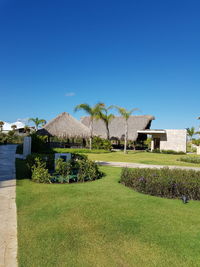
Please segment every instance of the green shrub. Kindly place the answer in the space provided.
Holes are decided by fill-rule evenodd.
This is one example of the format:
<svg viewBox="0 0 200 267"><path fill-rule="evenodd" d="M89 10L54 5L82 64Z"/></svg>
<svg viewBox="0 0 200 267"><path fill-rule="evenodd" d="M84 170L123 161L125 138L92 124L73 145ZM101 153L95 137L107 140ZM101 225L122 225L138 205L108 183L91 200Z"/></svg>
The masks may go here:
<svg viewBox="0 0 200 267"><path fill-rule="evenodd" d="M28 155L25 161L27 167L29 172L29 177L30 177L32 172L32 168L35 164L36 163L36 159L38 158L44 163L45 163L46 166L51 172L54 168L54 155L52 154L43 154L33 153L29 155Z"/></svg>
<svg viewBox="0 0 200 267"><path fill-rule="evenodd" d="M53 153L66 153L83 154L92 153L97 154L106 153L110 153L110 151L103 149L91 149L93 150L83 148L82 150L82 148L78 149L72 148L54 148L52 149Z"/></svg>
<svg viewBox="0 0 200 267"><path fill-rule="evenodd" d="M71 160L66 162L61 158L56 161L55 167L55 171L53 175L50 179L51 182L56 183L77 182L81 182L95 180L100 178L104 175L99 169L98 165L95 162L88 160L87 155L73 154ZM47 168L53 174L54 162L54 155L50 154L39 154L35 153L30 155L26 159L26 166L29 172L29 177L33 176L33 170L38 166L38 162L40 163L40 167ZM42 182L42 177L39 181ZM46 182L46 179L43 181ZM36 174L38 175L38 171Z"/></svg>
<svg viewBox="0 0 200 267"><path fill-rule="evenodd" d="M51 177L48 171L48 169L46 169L46 164L43 162L38 158L36 158L35 161L35 163L32 168L32 181L39 183L51 183Z"/></svg>
<svg viewBox="0 0 200 267"><path fill-rule="evenodd" d="M188 157L190 156L184 156L186 157L182 157L176 160L179 161L191 163L200 164L200 157L193 157L195 156L191 157L192 156Z"/></svg>
<svg viewBox="0 0 200 267"><path fill-rule="evenodd" d="M148 149L151 149L151 144L152 138L148 138L144 141L144 145L146 145Z"/></svg>
<svg viewBox="0 0 200 267"><path fill-rule="evenodd" d="M23 144L19 144L17 147L16 152L16 154L23 154Z"/></svg>
<svg viewBox="0 0 200 267"><path fill-rule="evenodd" d="M136 191L147 194L161 197L172 198L180 198L184 195L187 195L191 199L200 200L200 171L189 170L173 169L166 168L158 169L138 169L140 168L133 169L123 168L121 175L121 183L136 190Z"/></svg>
<svg viewBox="0 0 200 267"><path fill-rule="evenodd" d="M64 162L63 159L59 159L56 161L55 176L53 182L59 182L59 177L63 177L64 178L63 182L75 182L73 181L81 182L90 181L98 179L102 177L103 173L99 171L99 167L98 166L95 162L91 161L86 158L78 159L78 160L74 158L68 162Z"/></svg>
<svg viewBox="0 0 200 267"><path fill-rule="evenodd" d="M110 151L112 148L111 141L106 139L103 139L99 137L95 136L94 138L93 136L92 143L92 148L95 149L102 149Z"/></svg>
<svg viewBox="0 0 200 267"><path fill-rule="evenodd" d="M13 131L9 131L9 132L5 134L5 133L0 132L0 144L19 144L23 142L23 137L18 135Z"/></svg>
<svg viewBox="0 0 200 267"><path fill-rule="evenodd" d="M0 144L2 144L6 143L6 139L7 141L6 137L7 135L1 132L0 133Z"/></svg>
<svg viewBox="0 0 200 267"><path fill-rule="evenodd" d="M197 151L196 147L194 147L193 148L192 143L187 143L187 152L195 153Z"/></svg>
<svg viewBox="0 0 200 267"><path fill-rule="evenodd" d="M193 139L192 142L194 145L199 146L200 146L200 139Z"/></svg>
<svg viewBox="0 0 200 267"><path fill-rule="evenodd" d="M155 153L168 154L180 155L187 154L185 152L181 151L167 150L154 149L153 151L152 149L152 153Z"/></svg>
<svg viewBox="0 0 200 267"><path fill-rule="evenodd" d="M30 135L32 139L32 144L31 149L33 153L40 153L38 152L42 153L42 152L44 153L47 149L48 151L48 146L47 141L48 137L46 136L41 136L36 133L33 133Z"/></svg>
<svg viewBox="0 0 200 267"><path fill-rule="evenodd" d="M71 174L72 172L72 168L71 161L63 162L65 161L61 158L60 158L56 160L55 169L55 174L61 176L65 178Z"/></svg>
<svg viewBox="0 0 200 267"><path fill-rule="evenodd" d="M90 160L86 159L87 160L80 160L76 163L78 163L78 167L77 180L81 182L88 181L90 181L98 179L102 177L103 175L103 174L99 169L98 165L94 162Z"/></svg>

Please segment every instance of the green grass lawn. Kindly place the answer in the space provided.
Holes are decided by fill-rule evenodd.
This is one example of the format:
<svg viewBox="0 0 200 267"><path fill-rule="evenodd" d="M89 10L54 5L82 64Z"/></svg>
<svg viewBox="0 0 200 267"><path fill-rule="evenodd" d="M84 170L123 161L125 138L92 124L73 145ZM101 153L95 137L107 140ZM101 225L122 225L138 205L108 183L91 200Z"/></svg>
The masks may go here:
<svg viewBox="0 0 200 267"><path fill-rule="evenodd" d="M164 199L141 194L134 191L118 183L121 169L109 167L101 167L106 174L105 178L96 181L79 184L52 185L44 184L37 184L25 179L17 182L18 235L19 250L18 254L19 266L29 267L58 266L102 267L117 266L199 266L200 258L200 201L191 201L186 206L179 200ZM18 164L17 173L18 178L24 178L23 167ZM22 164L19 159L18 163Z"/></svg>
<svg viewBox="0 0 200 267"><path fill-rule="evenodd" d="M87 154L89 159L94 160L103 161L124 162L131 162L147 164L160 165L168 165L187 166L200 167L200 164L189 163L177 161L178 158L185 156L183 155L164 154L156 153L143 152L139 152L135 151L137 152L130 152L127 154L122 153L124 152L113 152L109 153L93 154L91 153ZM194 155L187 155L190 156L196 156Z"/></svg>

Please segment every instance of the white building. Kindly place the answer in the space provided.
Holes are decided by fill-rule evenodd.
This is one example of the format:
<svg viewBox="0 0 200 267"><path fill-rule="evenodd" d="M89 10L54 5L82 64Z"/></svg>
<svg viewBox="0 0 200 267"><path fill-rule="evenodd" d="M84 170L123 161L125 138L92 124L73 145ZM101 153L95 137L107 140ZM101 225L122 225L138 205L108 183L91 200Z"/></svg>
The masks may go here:
<svg viewBox="0 0 200 267"><path fill-rule="evenodd" d="M173 150L178 152L183 151L181 152L186 152L187 138L187 131L184 129L179 130L177 129L154 130L149 129L145 130L138 131L138 133L150 135L152 136L151 146L151 150L157 149L162 150Z"/></svg>
<svg viewBox="0 0 200 267"><path fill-rule="evenodd" d="M6 133L10 131L13 130L12 127L12 125L16 125L16 130L22 129L26 126L25 125L24 123L20 121L17 121L12 123L4 122L3 129L3 131L1 132Z"/></svg>

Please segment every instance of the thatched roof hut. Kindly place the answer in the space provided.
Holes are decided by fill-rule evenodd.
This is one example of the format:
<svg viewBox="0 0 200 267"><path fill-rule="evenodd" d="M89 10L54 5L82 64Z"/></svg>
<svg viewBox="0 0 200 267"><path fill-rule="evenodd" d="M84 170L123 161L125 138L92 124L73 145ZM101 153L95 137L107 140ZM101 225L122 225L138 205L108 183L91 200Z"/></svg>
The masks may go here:
<svg viewBox="0 0 200 267"><path fill-rule="evenodd" d="M55 136L61 138L89 138L90 136L90 132L88 128L79 121L74 118L69 114L65 112L64 112L60 114L55 118L49 122L41 129L36 132L41 135Z"/></svg>
<svg viewBox="0 0 200 267"><path fill-rule="evenodd" d="M128 121L128 140L136 141L138 137L138 135L137 131L140 130L149 129L151 125L152 120L156 119L153 116L149 115L143 115L141 116L130 116L129 120ZM123 140L124 138L124 118L120 116L114 118L111 122L109 126L110 134L110 138L112 139L116 139ZM100 136L102 138L106 138L106 128L104 122L101 120L95 120L93 124L93 127L94 135ZM90 117L83 117L82 119L81 117L81 121L85 126L89 127L90 121Z"/></svg>

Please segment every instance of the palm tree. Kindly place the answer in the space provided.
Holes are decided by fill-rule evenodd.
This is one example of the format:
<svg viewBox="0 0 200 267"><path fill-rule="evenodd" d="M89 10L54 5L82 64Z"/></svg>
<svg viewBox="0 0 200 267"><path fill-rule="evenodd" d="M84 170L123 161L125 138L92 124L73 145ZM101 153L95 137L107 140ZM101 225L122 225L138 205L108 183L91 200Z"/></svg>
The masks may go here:
<svg viewBox="0 0 200 267"><path fill-rule="evenodd" d="M30 117L29 122L33 122L35 124L36 132L41 124L42 127L43 126L46 124L46 120L42 119L40 119L37 117L35 118L31 118Z"/></svg>
<svg viewBox="0 0 200 267"><path fill-rule="evenodd" d="M94 119L96 119L98 115L100 110L104 107L104 104L102 103L98 103L92 107L88 104L80 104L75 107L74 111L77 112L79 110L84 110L90 117L90 126L89 124L90 132L90 149L92 149L92 145L93 131L93 125Z"/></svg>
<svg viewBox="0 0 200 267"><path fill-rule="evenodd" d="M130 110L128 110L124 108L118 106L114 106L118 111L120 115L124 118L125 126L124 124L125 128L125 136L124 143L125 141L124 146L124 153L127 153L127 148L128 132L128 120L133 112L139 110L136 108L134 108Z"/></svg>
<svg viewBox="0 0 200 267"><path fill-rule="evenodd" d="M4 123L3 121L0 121L0 131L2 132L3 131L3 127Z"/></svg>
<svg viewBox="0 0 200 267"><path fill-rule="evenodd" d="M193 137L197 132L195 132L195 127L190 127L192 128L186 128L187 132L187 134L190 138L191 141Z"/></svg>
<svg viewBox="0 0 200 267"><path fill-rule="evenodd" d="M11 127L14 132L17 127L15 124L14 124L12 125L11 126Z"/></svg>
<svg viewBox="0 0 200 267"><path fill-rule="evenodd" d="M109 110L114 107L112 106L106 107L104 103L104 107L101 107L96 117L97 119L101 119L105 124L106 128L107 141L108 140L110 139L110 135L109 126L110 122L114 119L115 116L112 114L108 114Z"/></svg>

